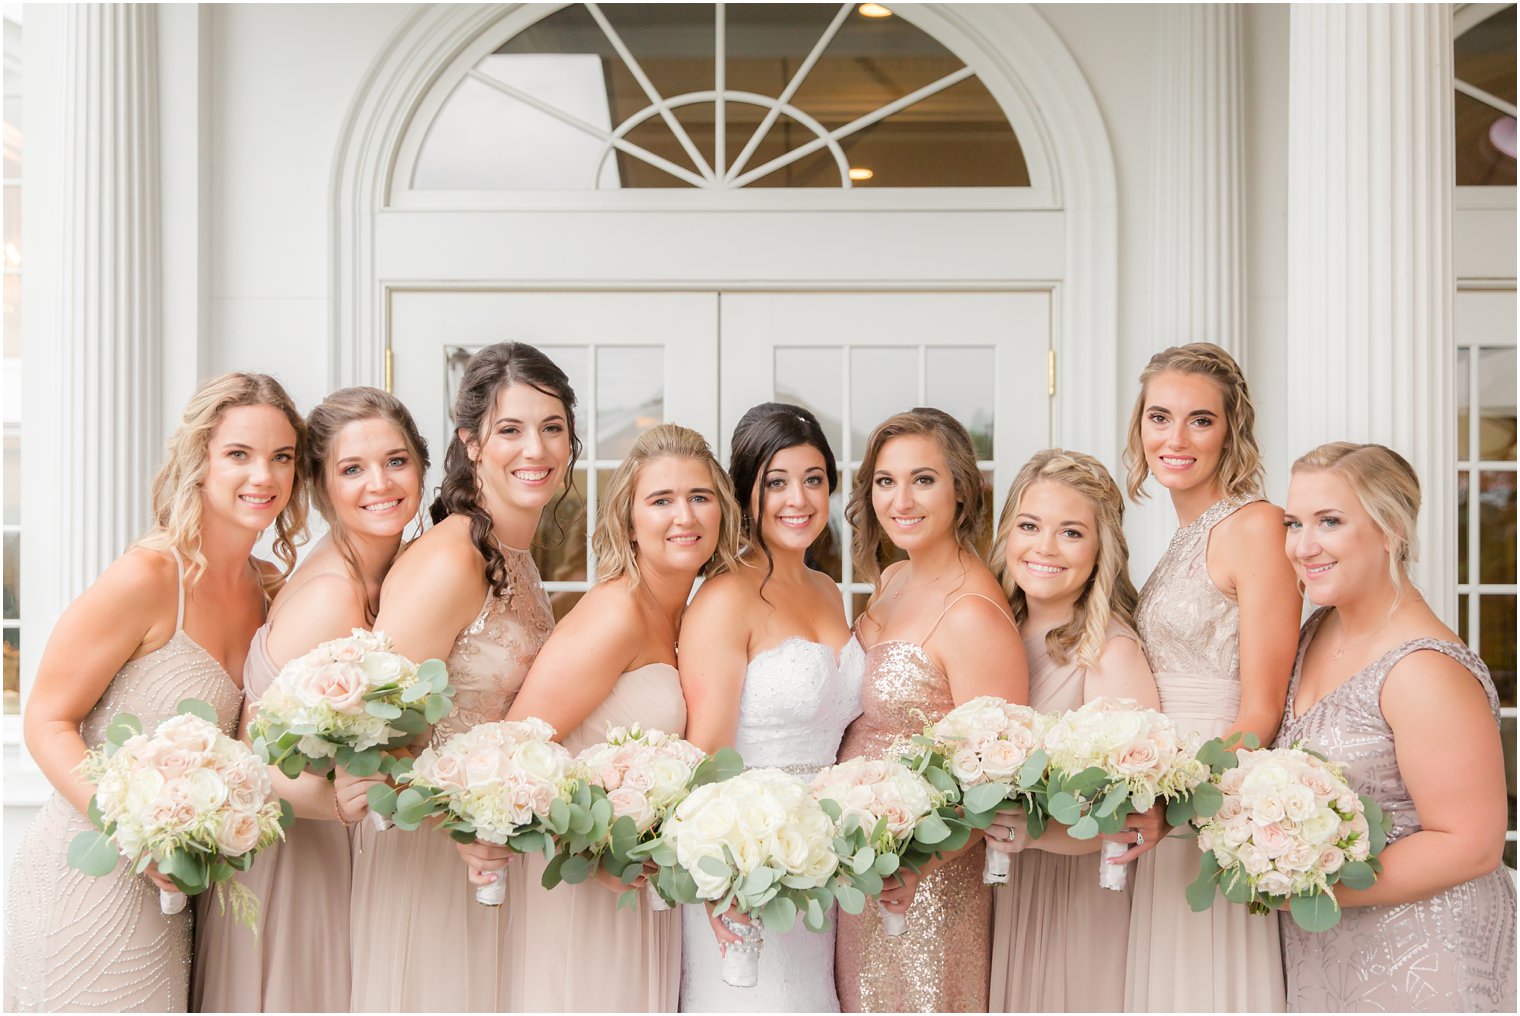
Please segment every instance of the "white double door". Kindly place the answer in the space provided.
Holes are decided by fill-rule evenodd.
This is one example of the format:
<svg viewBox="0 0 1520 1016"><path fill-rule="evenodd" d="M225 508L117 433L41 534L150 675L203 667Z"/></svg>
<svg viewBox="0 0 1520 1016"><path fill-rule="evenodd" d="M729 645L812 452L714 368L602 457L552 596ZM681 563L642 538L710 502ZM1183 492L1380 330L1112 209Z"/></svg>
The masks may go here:
<svg viewBox="0 0 1520 1016"><path fill-rule="evenodd" d="M515 339L541 348L566 371L577 394L576 427L584 445L573 494L541 534L540 567L551 589L571 593L584 589L594 570L589 545L601 489L641 431L661 422L676 422L702 432L726 463L732 427L749 407L769 400L805 405L819 417L838 460L842 479L834 500L829 568L848 593L866 590L852 580L842 508L871 428L887 416L915 406L934 405L955 415L970 430L997 505L1021 462L1049 442L1051 301L1049 291L947 292L553 292L400 290L391 293L389 326L394 390L412 410L433 451L435 484L452 425L447 411L464 363L476 348Z"/></svg>

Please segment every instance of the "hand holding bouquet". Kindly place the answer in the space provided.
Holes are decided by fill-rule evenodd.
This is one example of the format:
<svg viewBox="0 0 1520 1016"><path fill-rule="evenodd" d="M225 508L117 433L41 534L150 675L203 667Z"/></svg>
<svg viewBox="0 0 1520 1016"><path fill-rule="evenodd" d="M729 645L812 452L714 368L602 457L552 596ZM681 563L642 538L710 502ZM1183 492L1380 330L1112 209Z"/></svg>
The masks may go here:
<svg viewBox="0 0 1520 1016"><path fill-rule="evenodd" d="M840 857L840 870L833 894L844 912L855 914L863 909L865 897L880 896L885 878L895 875L904 864L916 871L935 856L935 849L918 836L921 828L930 839L940 843L949 829L938 812L949 796L937 790L925 777L891 761L856 759L822 769L812 781L812 795L836 824L835 851ZM881 909L883 931L891 938L906 932L906 915Z"/></svg>
<svg viewBox="0 0 1520 1016"><path fill-rule="evenodd" d="M336 764L355 776L368 776L382 770L387 776L399 775L399 760L384 753L407 745L450 712L453 692L443 661L433 659L417 665L393 651L387 635L355 628L350 636L327 642L285 665L258 705L258 714L249 728L257 751L291 779L308 770L329 776ZM394 803L395 790L384 783L370 788L371 820L382 830L388 825L378 804Z"/></svg>
<svg viewBox="0 0 1520 1016"><path fill-rule="evenodd" d="M414 830L431 815L443 815L442 826L459 842L483 841L506 846L519 853L542 851L547 855L554 837L573 828L592 828L593 820L589 790L572 776L573 758L565 747L553 741L554 729L540 719L479 724L448 739L441 747L424 749L414 760L400 759L398 781L405 786L394 798L377 804L401 829ZM505 900L504 882L477 887L476 901L496 907ZM607 812L599 820L606 825Z"/></svg>
<svg viewBox="0 0 1520 1016"><path fill-rule="evenodd" d="M960 803L963 819L970 828L987 829L998 811L1012 803L1024 808L1029 835L1037 838L1045 828L1044 781L1047 759L1041 740L1052 719L1026 706L1012 704L993 696L980 696L952 709L946 716L912 739L920 749L903 760ZM1009 856L989 849L984 864L984 883L995 884L1008 882Z"/></svg>
<svg viewBox="0 0 1520 1016"><path fill-rule="evenodd" d="M1149 810L1159 800L1174 802L1188 800L1201 785L1206 786L1209 768L1196 758L1191 745L1184 743L1171 720L1162 713L1140 707L1134 700L1121 698L1098 698L1057 718L1046 733L1045 744L1050 767L1046 782L1046 806L1051 817L1069 827L1069 834L1078 840L1120 831L1128 814ZM1126 879L1125 867L1107 863L1126 849L1120 844L1105 841L1100 869L1100 884L1109 889L1123 889Z"/></svg>
<svg viewBox="0 0 1520 1016"><path fill-rule="evenodd" d="M226 886L236 920L251 927L257 922L258 899L232 875L248 869L256 853L282 837L291 820L290 806L276 797L264 762L242 743L220 732L212 706L194 699L179 704L179 714L162 721L149 736L136 716L119 714L107 729L105 746L87 753L80 770L97 785L87 815L96 828L78 834L68 847L68 864L97 878L114 871L120 853L139 874L151 862L180 889L176 892L160 891L161 912L174 915L184 908L187 896Z"/></svg>
<svg viewBox="0 0 1520 1016"><path fill-rule="evenodd" d="M726 984L750 988L757 982L762 926L789 931L800 914L806 928L821 932L827 925L827 910L833 902L832 883L840 861L835 849L835 824L801 779L776 769L750 769L727 780L696 787L665 822L658 838L633 850L634 857L648 856L659 865L658 882L667 898L680 903L711 902L720 917L731 909L755 919L752 924L731 926L745 941L727 947L721 970Z"/></svg>
<svg viewBox="0 0 1520 1016"><path fill-rule="evenodd" d="M655 840L664 821L695 787L731 777L742 770L742 761L733 749L723 749L710 758L694 745L674 735L655 730L612 726L604 742L588 747L576 757L573 773L590 787L592 824L587 830L573 826L556 839L557 853L545 872L541 883L549 889L561 882L580 883L602 868L630 886L643 871L644 862L630 855L634 848ZM653 910L669 909L669 903L650 881L647 895ZM620 898L619 907L635 904L637 894L631 889Z"/></svg>
<svg viewBox="0 0 1520 1016"><path fill-rule="evenodd" d="M1268 913L1287 904L1294 921L1307 931L1324 931L1339 922L1340 911L1331 887L1340 883L1359 890L1371 886L1382 867L1376 856L1386 844L1391 821L1372 798L1356 794L1344 780L1339 765L1300 747L1233 751L1217 740L1206 746L1221 800L1199 826L1200 872L1186 893L1193 910L1203 911L1213 904L1216 884L1230 902L1247 905L1253 913Z"/></svg>

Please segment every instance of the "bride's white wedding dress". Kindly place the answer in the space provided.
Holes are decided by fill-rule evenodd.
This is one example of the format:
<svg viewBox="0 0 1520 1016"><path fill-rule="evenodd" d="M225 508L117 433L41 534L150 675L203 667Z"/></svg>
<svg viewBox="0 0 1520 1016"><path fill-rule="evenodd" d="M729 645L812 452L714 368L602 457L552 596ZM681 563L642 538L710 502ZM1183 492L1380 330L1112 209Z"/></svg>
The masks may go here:
<svg viewBox="0 0 1520 1016"><path fill-rule="evenodd" d="M865 660L859 644L851 636L836 659L834 648L794 636L755 656L746 668L735 747L749 767L780 767L808 778L815 770L833 764L845 729L861 713L860 692ZM721 955L703 906L684 907L681 1006L682 1012L839 1012L834 976L834 927L821 934L806 930L800 922L787 934L766 929L760 957L758 986L738 989L724 984L720 971Z"/></svg>

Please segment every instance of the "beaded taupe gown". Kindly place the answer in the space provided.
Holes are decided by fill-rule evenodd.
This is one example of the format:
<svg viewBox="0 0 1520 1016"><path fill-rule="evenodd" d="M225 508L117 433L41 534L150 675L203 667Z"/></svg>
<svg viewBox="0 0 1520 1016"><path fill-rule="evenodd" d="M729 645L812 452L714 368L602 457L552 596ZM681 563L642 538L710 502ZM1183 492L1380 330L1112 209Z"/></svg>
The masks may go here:
<svg viewBox="0 0 1520 1016"><path fill-rule="evenodd" d="M448 835L427 823L413 832L394 828L377 834L368 821L356 825L351 915L353 1000L354 1011L505 1011L508 999L508 915L514 903L510 889L505 905L493 908L476 903L465 865ZM458 635L446 663L455 693L454 711L433 729L433 746L480 723L502 721L553 626L553 616L534 564L527 551L505 549L509 586L501 596L489 594L476 620Z"/></svg>
<svg viewBox="0 0 1520 1016"><path fill-rule="evenodd" d="M235 875L261 901L255 930L236 922L230 909L223 910L208 893L197 901L192 999L195 1012L347 1012L350 998L349 916L351 873L351 844L348 830L337 820L335 808L332 820L296 818L282 841L262 850L249 870ZM273 683L279 671L267 654L268 623L255 632L244 666L244 692L247 704L255 704Z"/></svg>
<svg viewBox="0 0 1520 1016"><path fill-rule="evenodd" d="M1331 930L1310 934L1286 919L1281 927L1290 1011L1516 1011L1516 895L1512 872L1502 866L1422 901L1395 905L1347 908ZM1379 706L1383 685L1393 666L1412 652L1434 649L1470 670L1483 688L1497 723L1499 702L1486 665L1465 645L1426 637L1405 642L1360 671L1297 717L1292 711L1305 651L1328 610L1320 609L1304 625L1278 745L1302 744L1343 764L1345 777L1356 792L1373 797L1393 820L1390 843L1421 831L1420 819L1399 772L1394 738Z"/></svg>
<svg viewBox="0 0 1520 1016"><path fill-rule="evenodd" d="M1125 1011L1282 1011L1285 1003L1277 914L1258 916L1219 897L1207 912L1192 912L1184 891L1197 876L1199 854L1194 838L1176 834L1139 859L1135 869L1127 959ZM1159 691L1162 709L1185 735L1191 731L1206 739L1222 735L1236 721L1241 697L1239 647L1239 607L1209 579L1206 557L1209 534L1219 522L1256 498L1218 501L1190 524L1179 529L1140 594L1135 621Z"/></svg>
<svg viewBox="0 0 1520 1016"><path fill-rule="evenodd" d="M836 983L843 1012L987 1011L992 907L990 887L983 883L984 846L981 842L921 880L907 915L907 933L892 939L882 933L879 907L870 903L858 917L839 912L836 951ZM883 640L865 650L866 661L862 687L862 715L846 730L838 758L883 757L950 711L955 705L947 677L936 668L923 648L934 628L918 642Z"/></svg>
<svg viewBox="0 0 1520 1016"><path fill-rule="evenodd" d="M509 1009L520 1012L675 1012L679 997L681 969L681 908L656 912L650 907L647 894L639 892L636 907L618 908L619 894L593 881L545 890L539 881L547 864L540 854L513 860L514 877L509 880L509 905L513 905ZM604 740L609 726L639 726L683 736L686 730L686 706L676 668L666 663L653 663L621 674L609 695L561 743L574 754Z"/></svg>
<svg viewBox="0 0 1520 1016"><path fill-rule="evenodd" d="M123 860L109 876L94 878L66 865L66 851L74 836L90 827L88 821L56 791L44 804L17 849L6 894L5 1011L78 1011L185 1012L188 1008L192 946L190 909L169 917L160 912L159 891L146 875L133 875ZM182 569L175 631L165 646L123 665L80 727L86 745L97 748L117 713L135 714L146 732L177 712L178 703L190 697L207 702L216 710L219 728L230 737L236 735L242 698L241 691L215 659L183 631L184 593Z"/></svg>
<svg viewBox="0 0 1520 1016"><path fill-rule="evenodd" d="M1100 853L1066 856L1028 846L1011 858L1008 884L993 890L994 905L990 1003L992 1011L1043 1012L1117 1011L1123 1007L1127 942L1131 895L1128 882L1122 892L1100 886ZM1058 665L1050 656L1045 630L1034 630L1023 640L1029 667L1030 706L1042 712L1059 713L1078 708L1084 703L1087 669L1075 658ZM1137 639L1135 634L1119 622L1112 623L1107 637Z"/></svg>

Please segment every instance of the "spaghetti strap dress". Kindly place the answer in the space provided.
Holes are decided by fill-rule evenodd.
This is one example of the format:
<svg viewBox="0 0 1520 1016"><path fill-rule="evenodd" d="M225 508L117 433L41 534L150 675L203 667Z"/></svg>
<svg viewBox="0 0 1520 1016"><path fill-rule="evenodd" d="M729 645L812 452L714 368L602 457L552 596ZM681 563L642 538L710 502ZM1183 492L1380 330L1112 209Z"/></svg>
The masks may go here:
<svg viewBox="0 0 1520 1016"><path fill-rule="evenodd" d="M1136 864L1127 955L1126 1011L1284 1011L1283 969L1276 913L1260 916L1218 897L1209 911L1193 912L1184 890L1197 877L1199 853L1194 839L1176 834L1140 858ZM1203 740L1222 735L1235 721L1240 704L1239 609L1209 578L1206 559L1209 535L1217 524L1256 498L1218 501L1190 524L1179 529L1141 592L1134 618L1160 694L1162 709L1184 735L1196 732Z"/></svg>
<svg viewBox="0 0 1520 1016"><path fill-rule="evenodd" d="M1131 890L1115 891L1100 886L1100 853L1066 856L1029 847L1012 856L1008 884L993 888L993 932L990 1006L993 1011L1020 1012L1119 1011L1123 1006ZM1051 657L1044 630L1035 630L1024 639L1030 684L1030 706L1044 713L1060 713L1080 707L1084 703L1087 669L1074 657L1059 665ZM1106 636L1138 641L1138 636L1119 621L1111 623Z"/></svg>
<svg viewBox="0 0 1520 1016"><path fill-rule="evenodd" d="M1513 872L1502 866L1422 900L1394 905L1344 908L1338 925L1325 932L1308 933L1289 920L1281 923L1289 1011L1417 1011L1514 1012L1516 1008L1516 894ZM1406 641L1366 667L1298 716L1292 711L1305 652L1328 609L1321 608L1305 623L1277 746L1302 745L1344 764L1343 772L1354 791L1373 797L1392 819L1391 843L1422 830L1421 821L1399 772L1394 737L1380 707L1383 685L1394 666L1411 653L1428 649L1442 653L1468 669L1482 687L1497 724L1500 703L1485 663L1465 645L1426 637Z"/></svg>
<svg viewBox="0 0 1520 1016"><path fill-rule="evenodd" d="M921 880L907 914L907 933L892 939L882 932L879 908L868 905L860 915L838 914L836 980L841 1010L851 1012L987 1011L991 953L991 887L982 882L985 847L981 842ZM970 593L951 601L920 641L882 640L865 649L865 668L862 683L862 715L848 727L839 751L840 759L884 757L909 745L908 739L955 708L949 682L923 649L947 612L963 599L981 594Z"/></svg>
<svg viewBox="0 0 1520 1016"><path fill-rule="evenodd" d="M353 1011L504 1011L508 1000L508 915L516 904L510 878L506 904L493 908L476 903L465 865L448 834L427 823L412 832L395 827L378 833L367 820L354 828L353 886L350 917ZM455 694L453 711L435 726L430 743L435 746L479 723L502 721L553 626L553 615L530 553L505 547L508 583L500 596L489 592L477 618L458 635L446 663Z"/></svg>
<svg viewBox="0 0 1520 1016"><path fill-rule="evenodd" d="M204 1012L347 1012L350 994L349 915L352 866L350 835L334 814L331 820L296 818L282 841L263 850L249 870L235 875L260 901L257 923L252 929L235 921L230 910L219 908L209 894L198 901L195 932L195 959L192 989L193 1009ZM273 683L279 671L267 654L268 622L255 633L244 666L244 703L254 705Z"/></svg>
<svg viewBox="0 0 1520 1016"><path fill-rule="evenodd" d="M146 875L133 875L124 861L108 876L93 878L67 865L68 843L91 824L56 791L43 805L18 846L7 886L4 1001L6 1011L62 1011L185 1012L189 1004L192 939L190 909L173 916L160 913L159 891ZM178 703L190 697L213 706L222 732L235 737L243 695L221 664L184 631L184 566L175 554L180 577L175 632L163 646L122 666L83 722L79 732L90 749L102 746L108 726L119 712L138 716L146 732L177 712Z"/></svg>

